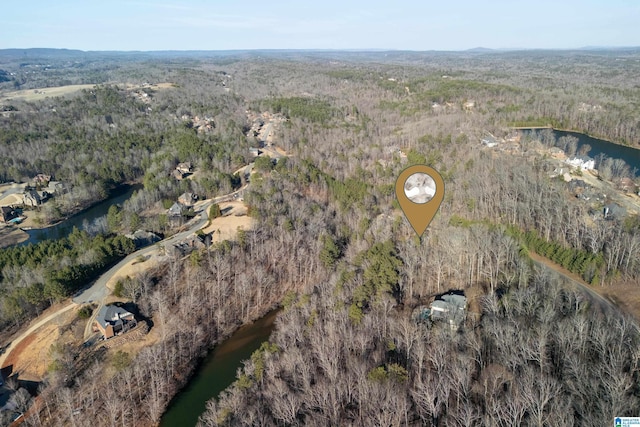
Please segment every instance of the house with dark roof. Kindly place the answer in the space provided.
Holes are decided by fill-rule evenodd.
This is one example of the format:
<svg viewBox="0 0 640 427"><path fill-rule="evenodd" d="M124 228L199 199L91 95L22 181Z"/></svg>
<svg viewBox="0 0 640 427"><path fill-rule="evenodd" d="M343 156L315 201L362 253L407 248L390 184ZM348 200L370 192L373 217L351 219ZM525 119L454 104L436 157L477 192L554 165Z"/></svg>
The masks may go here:
<svg viewBox="0 0 640 427"><path fill-rule="evenodd" d="M8 206L4 206L0 208L0 222L4 222L7 223L14 219L18 217L18 214L15 209L12 208Z"/></svg>
<svg viewBox="0 0 640 427"><path fill-rule="evenodd" d="M101 308L96 317L95 324L97 326L97 330L103 335L104 339L108 339L114 336L126 332L136 326L137 323L133 314L120 307L113 305L106 305Z"/></svg>
<svg viewBox="0 0 640 427"><path fill-rule="evenodd" d="M36 190L30 189L31 190L26 190L23 194L23 204L26 206L35 207L39 206L42 202L42 199L40 195Z"/></svg>

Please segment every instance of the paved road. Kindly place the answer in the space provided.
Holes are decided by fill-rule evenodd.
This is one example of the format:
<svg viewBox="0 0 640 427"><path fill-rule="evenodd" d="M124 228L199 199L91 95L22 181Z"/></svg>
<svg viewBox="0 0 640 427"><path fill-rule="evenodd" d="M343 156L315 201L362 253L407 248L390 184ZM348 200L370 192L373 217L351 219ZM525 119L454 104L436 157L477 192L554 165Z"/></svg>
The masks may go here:
<svg viewBox="0 0 640 427"><path fill-rule="evenodd" d="M177 243L205 226L208 221L208 208L214 203L218 203L231 198L245 189L247 185L229 194L206 201L197 208L198 215L187 224L188 229L178 233L161 241L156 244L146 247L134 252L123 259L97 279L92 286L78 294L72 300L77 304L83 304L95 302L101 302L108 294L107 282L122 268L140 256L144 257L155 251L157 251L160 245L166 246Z"/></svg>
<svg viewBox="0 0 640 427"><path fill-rule="evenodd" d="M98 307L94 311L85 328L85 340L92 335L92 326L95 316L103 305L105 299L108 295L108 289L106 285L110 279L116 275L120 269L140 256L145 256L158 249L160 245L169 245L177 243L205 226L208 221L208 209L212 204L232 200L235 195L242 194L249 184L245 184L242 188L225 195L206 201L198 206L198 216L187 223L188 229L163 240L154 245L138 250L126 257L102 275L88 288L75 295L69 304L39 320L36 323L23 332L8 345L0 358L0 368L14 347L39 328L59 315L83 304L92 303L97 303ZM250 173L254 164L252 163L239 169L235 173ZM270 124L267 132L270 132Z"/></svg>
<svg viewBox="0 0 640 427"><path fill-rule="evenodd" d="M134 252L126 257L102 275L87 289L76 295L73 299L74 304L80 304L97 303L98 307L94 311L85 328L84 337L86 341L92 334L92 327L95 317L104 304L104 301L109 294L109 290L107 284L122 268L139 257L145 257L153 252L158 251L161 245L166 247L177 243L204 227L208 221L208 212L209 208L212 204L221 202L231 198L245 189L247 184L240 189L228 194L211 200L207 200L198 207L198 215L187 224L188 229L165 239L153 245L146 247Z"/></svg>
<svg viewBox="0 0 640 427"><path fill-rule="evenodd" d="M159 242L155 245L148 246L132 253L119 262L96 280L92 286L78 294L72 300L77 304L83 304L102 301L108 294L107 282L118 273L119 270L140 256L144 257L150 253L158 250L157 245L168 245L173 244L185 238L204 226L208 219L207 209L213 202L210 201L203 205L203 210L192 222L189 228L185 231L176 234Z"/></svg>
<svg viewBox="0 0 640 427"><path fill-rule="evenodd" d="M97 303L98 307L94 312L93 316L89 320L85 329L85 340L91 333L93 319L104 303L104 299L108 296L108 289L106 285L110 279L116 275L119 270L135 259L140 256L145 256L158 249L158 245L153 245L134 252L126 257L102 275L88 288L76 295L69 304L50 314L45 317L40 319L11 342L0 357L0 368L12 350L23 340L42 326L64 312L88 303ZM208 209L213 203L217 203L226 200L243 191L246 187L246 185L239 189L226 195L218 197L214 199L206 201L199 207L199 215L188 223L189 228L166 239L158 243L164 245L177 243L205 226L208 220Z"/></svg>
<svg viewBox="0 0 640 427"><path fill-rule="evenodd" d="M266 127L263 133L263 136L262 141L265 146L267 145L268 141L267 141L272 129L272 124L270 121L269 123Z"/></svg>
<svg viewBox="0 0 640 427"><path fill-rule="evenodd" d="M10 195L15 194L19 194L23 193L26 186L26 184L22 184L12 183L2 192L0 192L0 199L1 199Z"/></svg>

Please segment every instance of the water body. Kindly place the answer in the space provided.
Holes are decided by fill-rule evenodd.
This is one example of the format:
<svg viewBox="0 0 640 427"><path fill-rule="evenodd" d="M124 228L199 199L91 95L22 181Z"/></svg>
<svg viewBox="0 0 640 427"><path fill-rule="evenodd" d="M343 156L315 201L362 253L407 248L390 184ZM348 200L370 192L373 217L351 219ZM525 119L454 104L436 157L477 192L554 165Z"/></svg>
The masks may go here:
<svg viewBox="0 0 640 427"><path fill-rule="evenodd" d="M144 187L140 184L129 185L121 186L112 191L109 198L53 226L41 229L24 230L30 238L18 245L26 245L30 243L35 244L44 240L59 239L68 236L72 231L75 226L82 231L84 222L91 224L97 219L107 214L109 206L121 204L128 200L134 192Z"/></svg>
<svg viewBox="0 0 640 427"><path fill-rule="evenodd" d="M623 159L629 166L633 173L635 168L635 175L640 177L640 150L635 148L630 147L617 144L607 141L595 138L581 133L567 131L553 130L556 140L564 136L572 136L578 138L577 153L583 146L588 144L591 148L587 155L593 159L601 153L608 157L616 159ZM530 130L525 130L525 132L530 132Z"/></svg>
<svg viewBox="0 0 640 427"><path fill-rule="evenodd" d="M206 410L206 401L216 397L236 380L236 370L242 366L242 361L249 359L252 353L260 347L262 343L268 340L274 327L274 322L279 310L274 310L252 324L242 327L210 353L196 371L186 387L174 398L161 420L160 427L183 427L196 426L199 416Z"/></svg>

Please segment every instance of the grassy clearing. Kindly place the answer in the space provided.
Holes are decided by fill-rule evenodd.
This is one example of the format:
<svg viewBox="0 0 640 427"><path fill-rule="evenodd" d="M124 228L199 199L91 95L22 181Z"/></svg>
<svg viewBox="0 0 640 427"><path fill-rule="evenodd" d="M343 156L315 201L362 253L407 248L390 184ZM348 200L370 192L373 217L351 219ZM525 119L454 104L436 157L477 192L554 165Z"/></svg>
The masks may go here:
<svg viewBox="0 0 640 427"><path fill-rule="evenodd" d="M28 101L35 101L44 99L47 97L55 97L70 94L85 89L90 89L94 87L94 84L86 84L82 85L71 85L65 86L22 90L6 93L0 96L0 100L21 99Z"/></svg>

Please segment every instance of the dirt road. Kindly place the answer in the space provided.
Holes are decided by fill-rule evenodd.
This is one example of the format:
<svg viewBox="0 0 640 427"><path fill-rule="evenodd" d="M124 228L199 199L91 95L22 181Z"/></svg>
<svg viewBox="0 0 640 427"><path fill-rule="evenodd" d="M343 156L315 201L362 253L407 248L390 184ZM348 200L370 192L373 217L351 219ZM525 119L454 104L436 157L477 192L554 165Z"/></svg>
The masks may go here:
<svg viewBox="0 0 640 427"><path fill-rule="evenodd" d="M585 294L589 299L593 305L597 305L603 313L615 314L620 312L620 308L611 301L601 295L597 292L579 276L567 270L561 266L552 262L552 261L533 252L528 253L535 264L549 270L553 271L569 281Z"/></svg>
<svg viewBox="0 0 640 427"><path fill-rule="evenodd" d="M69 304L54 312L50 314L45 317L37 319L37 322L31 326L19 336L12 341L7 347L2 355L0 355L0 367L4 368L4 363L11 351L13 349L22 341L31 334L41 327L61 314L70 310L78 307L79 306L71 301Z"/></svg>

